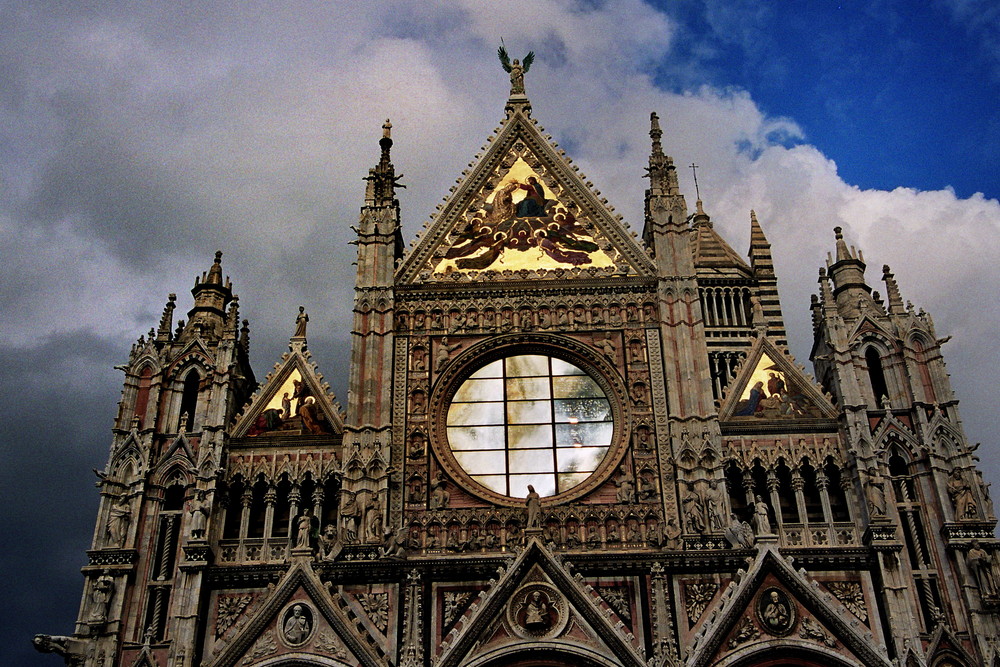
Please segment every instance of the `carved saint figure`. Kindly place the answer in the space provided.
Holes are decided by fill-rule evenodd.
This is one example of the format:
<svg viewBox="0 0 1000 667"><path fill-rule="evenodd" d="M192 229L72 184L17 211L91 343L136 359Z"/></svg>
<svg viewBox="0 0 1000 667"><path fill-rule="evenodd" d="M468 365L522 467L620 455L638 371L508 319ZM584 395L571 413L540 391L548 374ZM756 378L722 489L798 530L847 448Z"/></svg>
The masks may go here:
<svg viewBox="0 0 1000 667"><path fill-rule="evenodd" d="M574 522L567 525L567 534L565 544L567 548L579 548L582 543L580 538L577 524Z"/></svg>
<svg viewBox="0 0 1000 667"><path fill-rule="evenodd" d="M310 546L310 537L312 521L312 518L307 511L297 519L297 539L296 548L303 548L308 549Z"/></svg>
<svg viewBox="0 0 1000 667"><path fill-rule="evenodd" d="M635 482L631 473L624 463L620 469L621 475L616 481L617 490L616 497L617 501L624 504L634 502Z"/></svg>
<svg viewBox="0 0 1000 667"><path fill-rule="evenodd" d="M966 520L978 518L978 510L976 501L971 486L959 468L952 471L951 478L947 484L947 492L954 506L955 512L955 516L957 520Z"/></svg>
<svg viewBox="0 0 1000 667"><path fill-rule="evenodd" d="M435 481L431 493L430 506L430 510L447 508L451 496L447 490L447 482L440 473Z"/></svg>
<svg viewBox="0 0 1000 667"><path fill-rule="evenodd" d="M975 575L979 584L982 597L996 597L998 594L998 587L992 561L989 554L980 545L979 540L973 540L969 549L966 555L968 564L970 568Z"/></svg>
<svg viewBox="0 0 1000 667"><path fill-rule="evenodd" d="M362 510L357 501L356 496L352 493L344 491L344 501L341 507L340 514L343 520L343 528L345 541L349 543L357 541L358 535L358 528L362 513Z"/></svg>
<svg viewBox="0 0 1000 667"><path fill-rule="evenodd" d="M525 615L524 626L529 629L534 630L543 630L548 628L551 624L550 613L548 603L545 599L540 591L536 590L528 594L525 601Z"/></svg>
<svg viewBox="0 0 1000 667"><path fill-rule="evenodd" d="M753 512L754 528L757 535L768 535L772 534L768 514L768 506L763 500L759 493L755 498L753 505Z"/></svg>
<svg viewBox="0 0 1000 667"><path fill-rule="evenodd" d="M875 517L885 517L887 509L884 480L879 475L876 469L872 468L869 472L869 478L866 493L870 516Z"/></svg>
<svg viewBox="0 0 1000 667"><path fill-rule="evenodd" d="M704 533L706 527L701 498L694 491L689 489L687 494L682 500L682 504L684 508L684 515L687 531L690 533Z"/></svg>
<svg viewBox="0 0 1000 667"><path fill-rule="evenodd" d="M451 354L461 348L461 343L449 344L447 336L441 338L441 343L439 349L439 356L435 367L435 371L440 373L447 364L451 357Z"/></svg>
<svg viewBox="0 0 1000 667"><path fill-rule="evenodd" d="M108 539L112 546L121 547L124 545L132 518L132 510L127 496L123 495L110 509L106 529Z"/></svg>
<svg viewBox="0 0 1000 667"><path fill-rule="evenodd" d="M107 619L109 605L115 589L114 580L110 575L110 571L105 569L99 577L94 582L91 594L93 606L90 618L93 621L104 623Z"/></svg>
<svg viewBox="0 0 1000 667"><path fill-rule="evenodd" d="M776 628L780 628L788 621L789 615L787 606L783 604L779 597L779 594L775 591L771 591L769 598L771 599L766 606L763 614L766 621L772 626Z"/></svg>
<svg viewBox="0 0 1000 667"><path fill-rule="evenodd" d="M540 519L541 507L540 496L535 490L533 485L527 485L528 492L526 499L527 518L526 525L528 529L540 528Z"/></svg>
<svg viewBox="0 0 1000 667"><path fill-rule="evenodd" d="M714 480L709 483L709 487L704 493L704 503L705 511L708 527L711 532L718 532L723 530L723 500L722 495L718 487L718 482Z"/></svg>
<svg viewBox="0 0 1000 667"><path fill-rule="evenodd" d="M309 319L308 315L305 312L304 306L299 306L299 312L296 318L296 328L293 337L298 338L304 338L306 335L306 330Z"/></svg>
<svg viewBox="0 0 1000 667"><path fill-rule="evenodd" d="M197 489L195 497L189 501L189 513L191 514L190 527L190 535L192 539L197 540L205 539L206 532L207 518L209 512L204 501L205 495L205 491Z"/></svg>
<svg viewBox="0 0 1000 667"><path fill-rule="evenodd" d="M304 642L308 636L311 628L310 620L305 616L302 604L296 604L292 609L291 615L287 617L283 627L284 638L291 644L300 644Z"/></svg>

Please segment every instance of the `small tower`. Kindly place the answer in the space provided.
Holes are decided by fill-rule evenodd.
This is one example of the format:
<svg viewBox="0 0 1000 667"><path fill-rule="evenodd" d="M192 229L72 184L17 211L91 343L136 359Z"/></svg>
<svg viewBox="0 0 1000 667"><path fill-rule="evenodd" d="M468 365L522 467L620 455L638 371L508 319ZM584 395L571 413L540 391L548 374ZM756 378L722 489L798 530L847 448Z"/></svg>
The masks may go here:
<svg viewBox="0 0 1000 667"><path fill-rule="evenodd" d="M381 156L377 166L369 171L364 205L361 210L355 243L358 249L352 336L352 348L347 415L344 428L345 463L366 471L360 478L345 480L343 503L363 494L379 507L377 511L385 513L386 480L369 474L374 460L382 469L387 468L392 437L389 407L392 401L393 380L394 272L403 250L399 205L394 192L400 185L390 158L392 124L386 119L380 141Z"/></svg>
<svg viewBox="0 0 1000 667"><path fill-rule="evenodd" d="M975 564L967 566L961 554L974 548L973 543L992 542L996 521L989 496L964 433L941 354L941 343L929 314L905 305L890 267L883 266L886 302L866 283L863 253L848 245L839 226L835 232L835 252L819 275L820 294L813 297L814 347L811 355L822 383L842 409L850 449L868 507L866 541L880 552L879 563L885 587L885 605L898 621L893 629L893 641L901 648L946 622L956 631L983 638L996 632L994 616L967 613L979 604L995 606L996 590L959 589L954 582L967 579ZM927 530L926 524L945 518L940 530Z"/></svg>
<svg viewBox="0 0 1000 667"><path fill-rule="evenodd" d="M227 441L226 431L236 411L256 384L247 357L247 323L239 321L238 302L228 279L223 279L220 251L209 270L196 279L192 294L195 299L186 323L181 320L172 332L176 295L170 294L158 327L134 344L127 364L120 366L125 378L108 464L99 474L100 507L85 575L85 590L69 653L114 656L125 651L161 647L172 655L195 641L202 568L210 558L207 539L217 505L215 472L219 467Z"/></svg>

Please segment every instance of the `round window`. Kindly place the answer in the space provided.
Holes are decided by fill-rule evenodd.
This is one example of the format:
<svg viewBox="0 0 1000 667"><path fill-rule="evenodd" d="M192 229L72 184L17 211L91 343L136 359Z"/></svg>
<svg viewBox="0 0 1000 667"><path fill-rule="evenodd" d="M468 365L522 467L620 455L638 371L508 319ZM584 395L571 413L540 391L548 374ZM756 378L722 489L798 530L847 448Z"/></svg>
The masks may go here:
<svg viewBox="0 0 1000 667"><path fill-rule="evenodd" d="M580 484L596 471L609 451L614 431L611 405L604 391L590 375L572 363L545 355L515 355L496 360L478 369L459 386L448 408L446 426L449 447L457 463L471 479L491 491L508 497L525 498L530 484L542 497L560 494Z"/></svg>

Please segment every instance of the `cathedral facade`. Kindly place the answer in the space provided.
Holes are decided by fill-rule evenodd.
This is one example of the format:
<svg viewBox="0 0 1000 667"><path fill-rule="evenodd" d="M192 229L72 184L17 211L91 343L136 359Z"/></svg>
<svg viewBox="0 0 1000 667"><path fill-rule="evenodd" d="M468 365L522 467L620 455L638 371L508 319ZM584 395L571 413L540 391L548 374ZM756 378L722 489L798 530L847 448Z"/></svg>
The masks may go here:
<svg viewBox="0 0 1000 667"><path fill-rule="evenodd" d="M643 232L637 237L532 118L520 63L513 61L511 91L500 126L412 246L404 251L390 125L384 126L379 163L369 172L356 234L357 265L347 406L338 404L307 346L308 315L300 307L287 352L259 383L248 361L248 328L218 255L197 281L186 320L175 321L171 294L159 323L131 349L108 460L78 618L71 635L37 635L35 647L83 667L232 667L322 665L333 667L498 667L510 665L621 667L792 665L889 667L1000 665L996 516L960 420L931 317L905 302L889 268L883 266L884 298L869 286L864 258L836 231L812 301L815 380L789 354L769 242L752 211L746 260L717 233L700 200L690 214L653 113Z"/></svg>

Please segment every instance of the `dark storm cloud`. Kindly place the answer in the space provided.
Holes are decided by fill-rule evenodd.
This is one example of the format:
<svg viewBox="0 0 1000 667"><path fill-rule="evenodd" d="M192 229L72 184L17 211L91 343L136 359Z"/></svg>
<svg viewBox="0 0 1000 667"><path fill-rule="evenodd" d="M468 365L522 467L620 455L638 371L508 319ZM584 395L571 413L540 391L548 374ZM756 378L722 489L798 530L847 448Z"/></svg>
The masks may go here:
<svg viewBox="0 0 1000 667"><path fill-rule="evenodd" d="M637 229L641 222L649 110L661 111L667 150L682 164L704 164L703 191L716 226L740 250L746 247L748 208L755 207L773 245L793 351L804 364L809 346L808 294L815 289L816 269L832 246L831 227L839 223L872 260L871 282L882 262L892 263L905 295L935 315L940 334L957 334L946 353L950 370L962 376L966 425L973 439L993 438L992 399L983 392L1000 360L990 346L1000 315L976 287L1000 284L990 253L1000 242L1000 207L991 198L958 199L952 191L862 190L844 182L822 151L807 145L795 120L767 115L743 89L711 85L709 57L676 58L674 37L699 26L681 26L640 2L496 4L469 2L277 3L10 2L0 10L0 230L4 242L0 290L0 431L2 435L3 573L10 581L1 618L12 639L0 648L0 665L56 665L57 657L35 655L27 642L33 632L69 633L75 616L97 500L90 469L105 464L122 374L110 369L126 360L130 344L156 322L168 292L178 293L178 318L186 318L194 276L207 269L217 248L251 325L251 355L260 380L286 349L299 303L309 309L309 349L345 404L355 250L349 244L363 194L363 177L378 158L380 127L386 116L394 123L393 159L409 188L400 193L407 244L502 117L507 81L494 56L501 35L514 54L533 49L539 55L526 83L539 119ZM670 94L652 84L655 70L665 74L660 84L681 92ZM682 188L691 197L690 173L681 169ZM733 48L746 48L754 34L741 34ZM753 30L766 30L765 17L753 14ZM715 16L719 25L732 25L740 15Z"/></svg>

